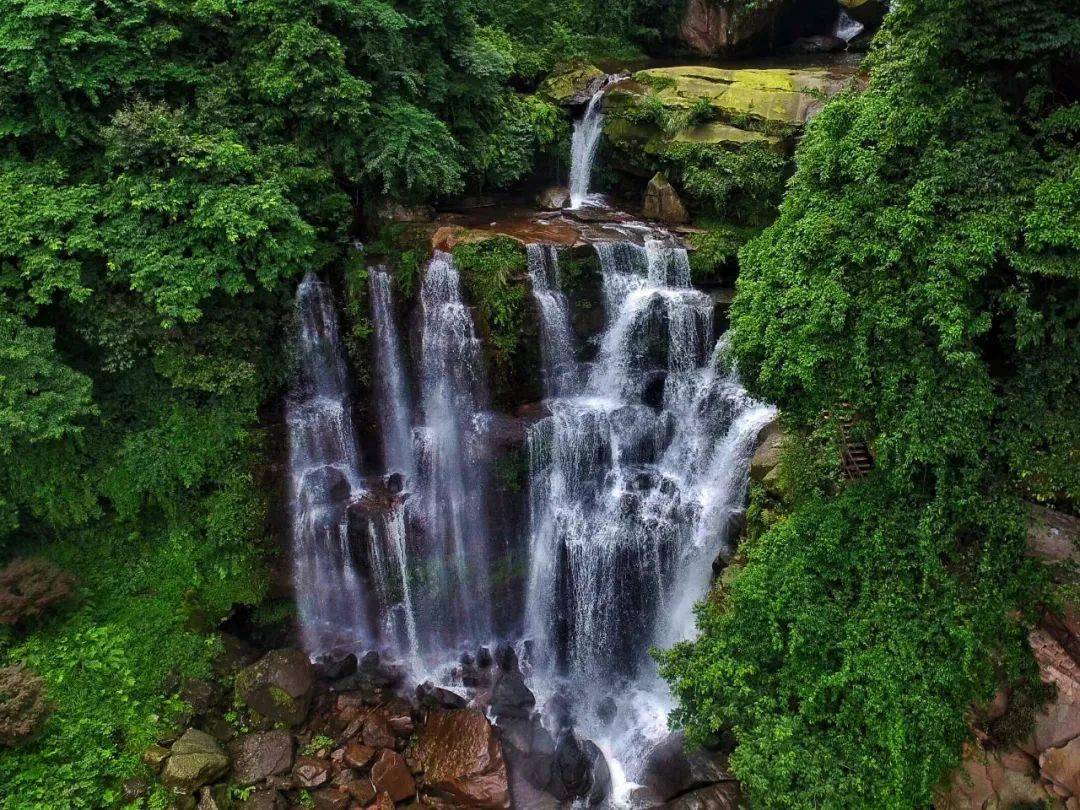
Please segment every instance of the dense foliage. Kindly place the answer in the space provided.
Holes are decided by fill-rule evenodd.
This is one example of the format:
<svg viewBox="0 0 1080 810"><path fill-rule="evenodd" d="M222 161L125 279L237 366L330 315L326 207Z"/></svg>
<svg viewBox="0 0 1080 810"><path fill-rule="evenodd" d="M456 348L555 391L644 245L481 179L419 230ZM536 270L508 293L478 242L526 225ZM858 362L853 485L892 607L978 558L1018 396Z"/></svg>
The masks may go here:
<svg viewBox="0 0 1080 810"><path fill-rule="evenodd" d="M959 759L970 704L991 699L999 682L1033 675L1025 638L1029 607L1042 595L1040 581L1025 561L1024 498L1074 511L1080 498L1080 366L1080 86L1080 17L1069 0L926 0L897 3L876 43L869 89L835 98L808 128L778 221L741 251L742 273L733 312L733 345L750 390L780 405L789 429L785 505L758 503L762 520L740 566L698 611L702 638L663 655L663 669L681 702L676 718L699 743L728 727L739 741L731 764L757 807L925 807L943 774ZM868 440L877 462L869 477L849 484L840 478L837 421L851 417L853 435Z"/></svg>
<svg viewBox="0 0 1080 810"><path fill-rule="evenodd" d="M206 672L216 647L205 633L238 603L258 603L265 588L261 560L276 544L267 537L267 501L274 489L264 470L280 438L258 428L287 377L292 286L306 270L334 271L351 291L365 288L349 240L385 201L428 201L459 192L500 188L528 176L538 155L567 134L559 111L523 90L555 57L605 44L630 52L628 21L593 23L597 3L552 4L541 30L531 31L507 8L458 0L218 3L166 0L113 2L0 0L0 547L4 563L18 554L37 554L78 575L74 594L44 619L0 629L0 663L23 662L41 675L55 711L38 742L0 759L5 807L73 807L113 804L121 778L138 771L137 753L165 727L177 705L166 684ZM362 346L369 328L361 313L347 311L350 345ZM14 610L27 601L21 591L7 594ZM578 25L586 36L569 46Z"/></svg>

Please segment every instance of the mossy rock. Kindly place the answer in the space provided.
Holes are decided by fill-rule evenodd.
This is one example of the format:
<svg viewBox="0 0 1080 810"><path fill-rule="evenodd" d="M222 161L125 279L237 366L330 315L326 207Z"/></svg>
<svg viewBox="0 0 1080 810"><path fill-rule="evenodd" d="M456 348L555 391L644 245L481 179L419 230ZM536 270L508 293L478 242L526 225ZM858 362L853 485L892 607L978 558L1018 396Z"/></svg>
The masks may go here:
<svg viewBox="0 0 1080 810"><path fill-rule="evenodd" d="M175 793L188 794L224 775L229 767L230 761L214 738L202 731L195 729L188 729L174 744L161 773L161 782Z"/></svg>
<svg viewBox="0 0 1080 810"><path fill-rule="evenodd" d="M538 89L538 95L554 103L566 106L584 103L588 100L590 85L606 75L601 69L583 60L575 60L557 65L551 74L543 81Z"/></svg>
<svg viewBox="0 0 1080 810"><path fill-rule="evenodd" d="M749 143L763 143L778 152L784 151L784 142L782 138L733 126L722 122L716 121L693 126L676 133L669 141L677 143L681 142L719 145L728 148L738 148Z"/></svg>
<svg viewBox="0 0 1080 810"><path fill-rule="evenodd" d="M310 703L314 686L314 672L306 655L299 650L273 650L257 662L238 672L235 685L237 697L249 706L251 710L271 722L292 726L300 724L305 719Z"/></svg>
<svg viewBox="0 0 1080 810"><path fill-rule="evenodd" d="M850 78L850 73L829 68L768 68L727 69L702 66L685 66L648 69L634 76L642 83L660 87L652 91L669 108L689 108L703 98L724 117L741 117L794 126L802 125L823 106L825 100L845 87Z"/></svg>

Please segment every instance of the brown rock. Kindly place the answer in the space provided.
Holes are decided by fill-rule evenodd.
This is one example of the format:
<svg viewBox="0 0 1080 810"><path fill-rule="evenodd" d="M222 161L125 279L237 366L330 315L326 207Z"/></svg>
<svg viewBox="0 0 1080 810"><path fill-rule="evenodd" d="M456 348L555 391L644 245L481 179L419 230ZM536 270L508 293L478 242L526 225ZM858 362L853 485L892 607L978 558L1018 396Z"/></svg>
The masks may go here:
<svg viewBox="0 0 1080 810"><path fill-rule="evenodd" d="M369 807L373 810L394 810L395 804L388 794L382 792Z"/></svg>
<svg viewBox="0 0 1080 810"><path fill-rule="evenodd" d="M307 756L302 756L297 759L293 772L297 785L302 788L311 788L318 787L326 783L330 776L331 766L326 761Z"/></svg>
<svg viewBox="0 0 1080 810"><path fill-rule="evenodd" d="M360 804L365 806L373 802L376 796L376 792L370 780L366 778L355 779L345 785L346 790L353 799Z"/></svg>
<svg viewBox="0 0 1080 810"><path fill-rule="evenodd" d="M314 804L315 810L346 810L350 804L351 798L349 794L334 788L324 788L315 791L311 794Z"/></svg>
<svg viewBox="0 0 1080 810"><path fill-rule="evenodd" d="M1071 795L1080 796L1080 736L1063 746L1048 749L1039 756L1039 763L1041 775L1055 785L1065 789Z"/></svg>
<svg viewBox="0 0 1080 810"><path fill-rule="evenodd" d="M1057 697L1036 715L1033 735L1030 746L1024 746L1029 753L1037 753L1053 747L1061 747L1080 735L1080 667L1050 635L1039 628L1029 634L1029 641L1040 668L1040 677L1044 682L1056 684Z"/></svg>
<svg viewBox="0 0 1080 810"><path fill-rule="evenodd" d="M240 810L284 810L287 804L284 798L277 790L271 789L260 789L252 792L247 799L243 800L239 805Z"/></svg>
<svg viewBox="0 0 1080 810"><path fill-rule="evenodd" d="M739 810L741 799L741 793L738 783L731 781L727 781L691 791L662 805L665 810Z"/></svg>
<svg viewBox="0 0 1080 810"><path fill-rule="evenodd" d="M373 748L394 748L396 738L385 715L379 712L375 712L368 716L364 723L362 737L364 744Z"/></svg>
<svg viewBox="0 0 1080 810"><path fill-rule="evenodd" d="M410 715L403 715L401 716L394 716L389 719L389 725L392 731L398 736L403 738L407 738L412 735L415 730L415 723Z"/></svg>
<svg viewBox="0 0 1080 810"><path fill-rule="evenodd" d="M415 749L415 755L424 772L425 792L466 806L480 808L508 808L510 804L506 767L501 748L486 718L478 712L466 710L435 710L429 714Z"/></svg>
<svg viewBox="0 0 1080 810"><path fill-rule="evenodd" d="M645 193L643 209L643 215L647 218L660 221L669 224L682 224L688 222L690 217L676 190L662 173L656 173L649 182Z"/></svg>
<svg viewBox="0 0 1080 810"><path fill-rule="evenodd" d="M1020 804L1039 804L1048 800L1050 796L1037 778L1034 760L1018 751L1012 751L1000 756L992 752L987 752L974 745L968 744L964 750L964 759L960 767L954 773L946 791L938 796L935 806L941 810L967 810L971 808L981 808L985 810L1006 810Z"/></svg>
<svg viewBox="0 0 1080 810"><path fill-rule="evenodd" d="M733 3L722 3L715 0L688 0L679 28L679 35L693 51L703 55L713 55L735 52L755 36L763 32L774 19L778 3L765 3L760 10L750 11L744 9L732 10Z"/></svg>
<svg viewBox="0 0 1080 810"><path fill-rule="evenodd" d="M348 766L359 769L365 768L374 758L376 754L376 750L372 747L360 743L356 741L351 741L343 748L343 760Z"/></svg>
<svg viewBox="0 0 1080 810"><path fill-rule="evenodd" d="M244 735L233 741L229 748L233 763L233 781L242 786L251 785L264 780L269 776L288 772L292 765L294 750L293 739L289 732L282 730L264 732Z"/></svg>
<svg viewBox="0 0 1080 810"><path fill-rule="evenodd" d="M372 768L371 777L372 783L377 792L389 794L394 801L403 801L414 796L416 792L416 786L411 773L403 757L399 754L390 750L384 750Z"/></svg>

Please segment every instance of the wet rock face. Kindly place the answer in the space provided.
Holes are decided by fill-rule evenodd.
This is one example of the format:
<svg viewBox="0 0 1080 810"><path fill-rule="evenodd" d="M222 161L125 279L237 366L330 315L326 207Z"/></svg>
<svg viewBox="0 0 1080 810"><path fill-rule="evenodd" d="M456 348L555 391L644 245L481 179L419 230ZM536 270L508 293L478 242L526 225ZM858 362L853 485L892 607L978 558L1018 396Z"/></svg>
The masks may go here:
<svg viewBox="0 0 1080 810"><path fill-rule="evenodd" d="M740 807L741 799L741 792L736 782L723 782L690 792L664 804L665 810L736 810Z"/></svg>
<svg viewBox="0 0 1080 810"><path fill-rule="evenodd" d="M313 669L306 655L298 650L271 650L256 663L240 671L236 679L237 696L253 710L272 723L282 723L288 726L299 725L307 715L315 682Z"/></svg>
<svg viewBox="0 0 1080 810"><path fill-rule="evenodd" d="M677 732L669 735L654 748L647 758L643 775L641 779L642 784L651 789L662 799L666 801L697 788L716 783L733 780L733 776L726 770L726 757L701 750L687 750L683 734Z"/></svg>
<svg viewBox="0 0 1080 810"><path fill-rule="evenodd" d="M424 774L425 783L424 792L437 802L441 800L478 808L508 808L510 804L507 772L501 747L485 717L478 712L466 710L439 710L430 713L418 741L414 755Z"/></svg>
<svg viewBox="0 0 1080 810"><path fill-rule="evenodd" d="M387 794L395 801L403 801L415 795L416 787L412 776L403 756L391 750L384 750L372 768L371 776L372 784L377 792Z"/></svg>

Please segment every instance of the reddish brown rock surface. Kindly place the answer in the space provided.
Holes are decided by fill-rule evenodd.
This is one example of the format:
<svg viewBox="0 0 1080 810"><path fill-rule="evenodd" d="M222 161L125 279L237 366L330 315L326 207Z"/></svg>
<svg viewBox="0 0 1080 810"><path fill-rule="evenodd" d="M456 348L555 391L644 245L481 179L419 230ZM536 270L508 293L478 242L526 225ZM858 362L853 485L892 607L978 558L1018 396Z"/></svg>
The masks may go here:
<svg viewBox="0 0 1080 810"><path fill-rule="evenodd" d="M395 801L403 801L414 796L416 792L416 787L410 771L403 757L399 754L390 750L383 750L372 768L371 780L376 791L387 794Z"/></svg>
<svg viewBox="0 0 1080 810"><path fill-rule="evenodd" d="M426 797L436 804L449 807L506 808L510 806L507 772L501 748L487 719L478 712L466 710L436 710L429 714L415 750L415 756L424 773Z"/></svg>

